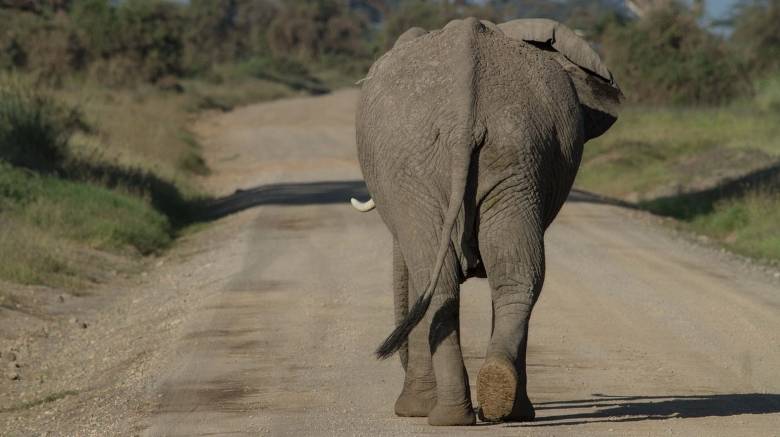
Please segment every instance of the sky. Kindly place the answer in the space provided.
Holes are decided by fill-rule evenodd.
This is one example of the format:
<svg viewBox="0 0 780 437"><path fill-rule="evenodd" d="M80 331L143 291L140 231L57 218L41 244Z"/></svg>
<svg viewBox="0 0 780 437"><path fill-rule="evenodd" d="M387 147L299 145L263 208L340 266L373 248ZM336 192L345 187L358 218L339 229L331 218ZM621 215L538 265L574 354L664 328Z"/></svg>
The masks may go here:
<svg viewBox="0 0 780 437"><path fill-rule="evenodd" d="M705 9L709 18L714 19L721 19L729 16L733 7L737 4L737 0L705 0Z"/></svg>

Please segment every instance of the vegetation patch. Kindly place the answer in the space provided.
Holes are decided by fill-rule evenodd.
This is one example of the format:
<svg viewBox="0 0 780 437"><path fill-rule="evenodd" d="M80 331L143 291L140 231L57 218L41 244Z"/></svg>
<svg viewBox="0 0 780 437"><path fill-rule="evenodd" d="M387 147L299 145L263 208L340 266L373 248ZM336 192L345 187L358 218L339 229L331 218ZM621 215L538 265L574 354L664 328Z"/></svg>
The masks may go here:
<svg viewBox="0 0 780 437"><path fill-rule="evenodd" d="M0 232L0 255L3 261L0 265L0 278L11 282L30 285L39 284L45 284L69 288L77 283L75 276L76 272L69 261L67 252L60 241L47 232L43 232L35 226L28 225L18 218L12 216L5 211L0 216L0 224L5 232ZM14 310L14 301L13 296L0 291L0 305Z"/></svg>
<svg viewBox="0 0 780 437"><path fill-rule="evenodd" d="M0 76L0 161L5 161L13 165L39 170L51 171L57 168L67 158L67 144L74 130L82 125L78 111L58 104L48 97L33 91L31 86L15 76Z"/></svg>
<svg viewBox="0 0 780 437"><path fill-rule="evenodd" d="M38 174L6 165L0 165L0 203L3 207L3 215L22 221L41 234L84 243L93 248L102 249L132 249L142 254L150 254L165 247L171 242L172 230L169 219L138 197L97 186L69 181L47 175ZM2 255L4 260L14 257L13 247L8 246L9 252Z"/></svg>
<svg viewBox="0 0 780 437"><path fill-rule="evenodd" d="M697 17L681 6L671 6L654 10L642 19L623 26L611 26L605 33L604 42L607 61L619 83L630 100L647 104L716 104L730 101L734 97L750 91L750 84L741 70L741 66L724 42L697 24Z"/></svg>
<svg viewBox="0 0 780 437"><path fill-rule="evenodd" d="M755 189L746 191L743 195L726 197L714 196L699 197L683 196L676 198L660 199L643 203L643 207L655 213L680 219L685 227L703 235L713 238L736 252L749 256L775 262L780 260L780 194L777 190Z"/></svg>
<svg viewBox="0 0 780 437"><path fill-rule="evenodd" d="M780 195L780 128L775 107L776 79L769 78L759 84L755 95L721 107L627 107L609 133L586 144L577 184L581 188L629 201L656 214L676 218L681 227L712 238L739 253L769 260L780 260Z"/></svg>

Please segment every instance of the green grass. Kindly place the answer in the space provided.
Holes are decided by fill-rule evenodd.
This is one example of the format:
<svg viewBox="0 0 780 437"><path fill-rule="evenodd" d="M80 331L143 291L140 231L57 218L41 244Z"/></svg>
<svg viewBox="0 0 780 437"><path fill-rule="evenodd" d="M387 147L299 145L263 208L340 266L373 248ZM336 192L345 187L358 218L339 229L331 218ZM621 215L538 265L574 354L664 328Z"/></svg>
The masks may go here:
<svg viewBox="0 0 780 437"><path fill-rule="evenodd" d="M168 218L138 197L93 185L69 181L51 176L38 174L0 164L0 200L4 213L21 219L43 232L62 236L70 240L86 243L90 247L100 249L111 248L116 249L133 248L142 254L153 253L169 244L172 231Z"/></svg>
<svg viewBox="0 0 780 437"><path fill-rule="evenodd" d="M728 183L728 179L741 177L780 160L780 76L757 83L755 96L721 107L675 108L663 107L628 107L623 110L617 123L605 135L586 144L582 164L576 183L579 188L635 202L640 206L657 214L677 218L682 227L713 238L732 250L749 256L780 261L780 176L775 175L738 186Z"/></svg>
<svg viewBox="0 0 780 437"><path fill-rule="evenodd" d="M696 199L687 198L667 199L647 202L642 205L647 209L658 214L679 218L684 227L700 234L709 236L735 252L756 258L767 260L780 260L780 193L757 189L748 191L745 195L724 198Z"/></svg>
<svg viewBox="0 0 780 437"><path fill-rule="evenodd" d="M772 156L780 156L780 111L762 111L755 106L742 103L733 106L718 108L689 108L629 107L621 112L619 120L605 135L586 144L583 159L583 164L576 183L582 188L621 198L631 193L646 193L664 184L684 183L693 175L684 168L676 168L676 165L716 148L738 151L753 150Z"/></svg>
<svg viewBox="0 0 780 437"><path fill-rule="evenodd" d="M0 232L0 257L4 260L0 264L0 279L16 283L32 285L45 284L69 288L77 285L76 271L69 261L69 257L61 240L52 237L50 233L42 231L38 228L27 224L17 218L9 217L7 213L1 213L0 218L0 224L4 229L11 229L11 232ZM0 292L0 306L12 307L14 297Z"/></svg>
<svg viewBox="0 0 780 437"><path fill-rule="evenodd" d="M180 214L169 216L153 206L155 199L145 198L128 190L140 188L134 184L123 186L120 179L113 189L104 188L104 183L75 181L0 164L0 223L4 231L0 234L0 279L20 284L57 286L77 291L95 280L95 271L127 270L116 256L128 260L138 259L138 255L158 253L168 247L179 228L173 225L172 220L184 217ZM121 169L110 177L127 177L128 173ZM99 255L103 253L112 253L113 257ZM152 191L151 195L160 195L158 191Z"/></svg>
<svg viewBox="0 0 780 437"><path fill-rule="evenodd" d="M5 229L0 238L0 278L23 284L42 284L52 282L61 285L69 281L62 279L78 274L78 268L69 262L69 243L78 243L89 248L133 254L148 254L160 251L170 244L174 232L168 218L138 197L93 185L74 182L0 164L0 215Z"/></svg>
<svg viewBox="0 0 780 437"><path fill-rule="evenodd" d="M206 176L210 174L210 170L205 160L202 156L202 147L195 137L188 131L182 131L179 136L181 140L189 146L189 149L185 150L178 160L178 168L187 172L200 176Z"/></svg>

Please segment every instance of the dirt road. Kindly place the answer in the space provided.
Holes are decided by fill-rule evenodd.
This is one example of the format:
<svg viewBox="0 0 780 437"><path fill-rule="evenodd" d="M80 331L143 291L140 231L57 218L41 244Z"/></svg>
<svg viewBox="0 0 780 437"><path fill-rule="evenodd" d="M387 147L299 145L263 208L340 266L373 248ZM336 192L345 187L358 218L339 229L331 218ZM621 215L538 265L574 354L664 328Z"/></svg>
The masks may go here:
<svg viewBox="0 0 780 437"><path fill-rule="evenodd" d="M175 308L177 327L148 338L152 329L129 328L140 344L127 346L149 354L127 390L110 392L131 407L91 411L71 410L74 418L52 422L81 433L101 435L105 430L154 436L229 435L486 435L780 435L780 280L746 267L734 257L675 236L641 213L612 206L584 193L574 193L546 237L548 266L546 283L532 319L529 352L529 393L539 416L534 423L490 425L456 429L431 428L424 419L395 418L392 406L403 382L398 359L378 363L371 354L392 325L390 238L377 213L359 214L348 205L349 196L364 195L354 149L354 90L322 97L297 99L257 105L209 118L197 125L214 175L208 180L212 189L225 197L214 206L219 222L196 239L197 253L180 265L150 276L144 287L154 289L158 277L165 277L186 289L186 303L158 302ZM462 287L463 352L472 383L483 358L489 333L489 290L485 281L472 279ZM115 378L126 380L127 371L112 371Z"/></svg>
<svg viewBox="0 0 780 437"><path fill-rule="evenodd" d="M390 239L377 214L357 214L345 200L362 190L354 154L353 105L357 93L350 91L320 98L285 101L251 107L213 119L199 127L209 149L209 163L216 171L215 190L248 189L232 197L242 206L258 204L236 239L242 243L243 267L221 290L214 290L184 338L160 389L162 400L148 420L147 435L181 435L265 432L271 435L397 435L404 432L450 435L455 431L428 428L424 419L396 419L391 410L403 377L398 361L376 362L370 353L391 327ZM457 431L465 433L564 435L602 434L767 435L780 433L780 287L778 283L755 277L704 249L670 237L667 232L623 209L605 205L588 196L575 194L547 235L548 270L545 288L533 318L530 342L530 395L539 408L539 419L534 424L483 426ZM462 308L466 362L473 381L482 359L489 333L489 290L485 281L471 280L464 287Z"/></svg>

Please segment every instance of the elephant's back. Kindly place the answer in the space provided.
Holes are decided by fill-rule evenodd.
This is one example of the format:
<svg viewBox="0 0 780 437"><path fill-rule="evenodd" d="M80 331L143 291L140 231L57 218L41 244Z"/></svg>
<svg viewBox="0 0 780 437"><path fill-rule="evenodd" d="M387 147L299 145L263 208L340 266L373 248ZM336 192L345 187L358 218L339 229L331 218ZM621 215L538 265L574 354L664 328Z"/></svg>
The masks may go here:
<svg viewBox="0 0 780 437"><path fill-rule="evenodd" d="M356 120L359 157L367 177L372 177L379 156L398 155L408 173L430 174L440 169L434 155L458 143L453 138L464 126L474 138L485 123L482 119L502 106L520 103L529 111L535 111L545 95L570 86L560 66L526 43L508 38L499 31L486 27L475 20L470 21L456 20L442 29L421 35L395 47L379 59L371 68L363 85ZM382 162L383 167L392 163Z"/></svg>
<svg viewBox="0 0 780 437"><path fill-rule="evenodd" d="M379 203L384 191L412 190L423 182L432 188L430 195L437 201L445 201L450 184L449 148L469 140L473 119L475 94L471 84L478 56L473 48L478 20L466 20L420 36L398 45L375 62L363 83L356 121L358 155L367 185Z"/></svg>
<svg viewBox="0 0 780 437"><path fill-rule="evenodd" d="M541 50L524 42L509 38L500 31L472 21L455 21L443 29L418 36L397 46L379 59L371 68L363 84L356 122L358 154L365 180L380 209L383 203L393 203L399 191L429 190L427 194L445 210L449 196L451 147L467 147L460 139L464 130L469 142L482 141L478 131L487 131L487 140L499 138L530 146L535 143L552 147L551 141L536 141L542 138L550 139L556 136L557 123L576 112L576 93L562 67ZM495 170L495 178L499 179L501 170ZM485 168L486 173L494 172L493 168Z"/></svg>

